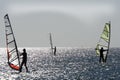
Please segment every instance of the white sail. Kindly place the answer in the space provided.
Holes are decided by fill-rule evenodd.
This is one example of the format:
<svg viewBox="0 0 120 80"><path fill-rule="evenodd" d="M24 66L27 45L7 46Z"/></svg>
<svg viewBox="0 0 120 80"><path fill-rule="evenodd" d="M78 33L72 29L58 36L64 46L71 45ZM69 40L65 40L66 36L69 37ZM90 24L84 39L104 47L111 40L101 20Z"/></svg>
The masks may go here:
<svg viewBox="0 0 120 80"><path fill-rule="evenodd" d="M9 65L12 69L19 70L20 66L20 62L19 53L16 42L13 32L10 21L7 13L4 17L5 22L5 26L6 38L6 45L7 49L8 63Z"/></svg>
<svg viewBox="0 0 120 80"><path fill-rule="evenodd" d="M53 48L54 50L53 46L51 33L49 33L50 39L50 41L51 51L53 55Z"/></svg>

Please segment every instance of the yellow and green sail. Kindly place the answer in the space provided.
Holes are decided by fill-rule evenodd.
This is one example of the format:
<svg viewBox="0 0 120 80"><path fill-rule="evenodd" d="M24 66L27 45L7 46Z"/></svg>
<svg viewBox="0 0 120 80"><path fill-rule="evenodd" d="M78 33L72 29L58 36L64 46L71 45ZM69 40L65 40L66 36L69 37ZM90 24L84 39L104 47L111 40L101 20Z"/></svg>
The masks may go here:
<svg viewBox="0 0 120 80"><path fill-rule="evenodd" d="M107 53L108 53L110 44L110 39L111 29L110 22L108 23L106 23L102 33L100 37L99 43L98 41L95 51L96 49L96 54L99 55L100 54L100 50L102 46L104 49L108 49Z"/></svg>

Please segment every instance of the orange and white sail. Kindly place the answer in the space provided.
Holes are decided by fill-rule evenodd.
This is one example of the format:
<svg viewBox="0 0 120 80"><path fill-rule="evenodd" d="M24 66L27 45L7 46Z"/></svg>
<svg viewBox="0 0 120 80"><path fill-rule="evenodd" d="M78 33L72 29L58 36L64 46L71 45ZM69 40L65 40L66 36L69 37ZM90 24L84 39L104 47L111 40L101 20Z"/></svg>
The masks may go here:
<svg viewBox="0 0 120 80"><path fill-rule="evenodd" d="M18 50L15 38L12 28L8 14L7 14L4 16L5 26L6 40L6 45L7 53L8 63L11 68L15 70L19 70L20 66L20 56L19 58L20 54Z"/></svg>

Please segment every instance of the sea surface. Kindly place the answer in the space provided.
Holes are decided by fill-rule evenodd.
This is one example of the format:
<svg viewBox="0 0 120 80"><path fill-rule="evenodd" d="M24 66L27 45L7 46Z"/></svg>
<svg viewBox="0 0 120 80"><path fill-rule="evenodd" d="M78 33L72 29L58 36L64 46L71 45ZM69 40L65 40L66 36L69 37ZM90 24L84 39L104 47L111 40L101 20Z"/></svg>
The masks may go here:
<svg viewBox="0 0 120 80"><path fill-rule="evenodd" d="M110 53L108 54L107 63L103 64L104 63L100 64L99 61L99 56L97 56L94 49L92 48L81 48L63 47L58 47L57 50L56 56L54 56L51 52L50 48L46 47L42 48L26 48L28 55L28 59L27 64L29 71L27 74L24 65L23 68L22 73L18 73L18 71L16 71L10 68L7 63L7 58L6 49L4 48L0 48L0 80L120 80L120 48L110 48ZM22 48L19 48L19 51L22 52Z"/></svg>

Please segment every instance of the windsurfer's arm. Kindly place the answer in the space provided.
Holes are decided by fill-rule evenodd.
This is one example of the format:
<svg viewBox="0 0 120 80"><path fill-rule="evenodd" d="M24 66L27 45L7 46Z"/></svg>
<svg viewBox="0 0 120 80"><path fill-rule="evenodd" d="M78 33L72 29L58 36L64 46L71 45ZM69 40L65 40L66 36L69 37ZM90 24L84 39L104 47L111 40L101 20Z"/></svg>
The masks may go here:
<svg viewBox="0 0 120 80"><path fill-rule="evenodd" d="M108 51L108 49L104 49L106 50L102 50L104 51Z"/></svg>

